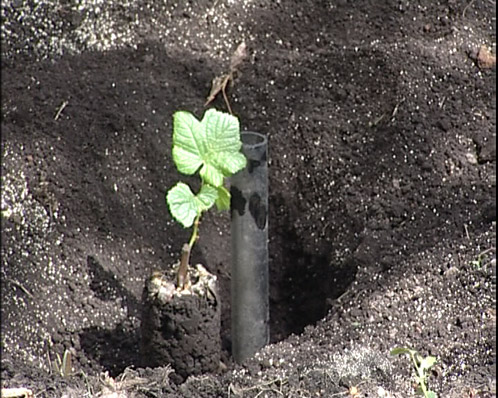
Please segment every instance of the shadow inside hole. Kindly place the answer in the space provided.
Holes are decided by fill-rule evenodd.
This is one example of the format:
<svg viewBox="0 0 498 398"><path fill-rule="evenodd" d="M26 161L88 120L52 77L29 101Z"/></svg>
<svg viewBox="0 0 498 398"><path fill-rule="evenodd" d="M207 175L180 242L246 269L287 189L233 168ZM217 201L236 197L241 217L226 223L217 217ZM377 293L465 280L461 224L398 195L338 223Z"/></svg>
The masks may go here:
<svg viewBox="0 0 498 398"><path fill-rule="evenodd" d="M122 373L128 367L140 367L140 360L138 348L140 341L140 334L138 329L131 329L126 325L118 324L114 329L110 330L99 327L91 327L83 330L79 335L81 347L90 364L96 363L103 367L108 372L111 377L115 377Z"/></svg>
<svg viewBox="0 0 498 398"><path fill-rule="evenodd" d="M90 282L90 288L95 294L97 298L103 301L114 301L119 298L122 300L121 306L126 309L130 315L139 316L139 311L140 305L138 301L130 291L117 279L115 274L106 269L97 258L88 254L87 259L88 273L91 279Z"/></svg>
<svg viewBox="0 0 498 398"><path fill-rule="evenodd" d="M292 334L301 334L306 326L313 325L318 321L325 317L333 300L341 296L348 288L355 278L357 268L351 261L347 261L342 264L332 264L328 254L317 255L304 251L297 238L288 236L280 254L279 266L272 272L270 286L270 320L271 342L280 341Z"/></svg>
<svg viewBox="0 0 498 398"><path fill-rule="evenodd" d="M138 350L140 339L140 331L127 318L112 329L94 326L85 329L79 334L81 348L85 357L89 361L88 366L96 363L103 367L113 377L117 376L128 366L139 366L140 362ZM87 255L88 273L90 277L89 287L94 293L96 298L105 302L115 302L120 308L125 309L130 317L140 317L140 310L141 304L135 297L121 282L114 273L107 269L106 265L93 255Z"/></svg>

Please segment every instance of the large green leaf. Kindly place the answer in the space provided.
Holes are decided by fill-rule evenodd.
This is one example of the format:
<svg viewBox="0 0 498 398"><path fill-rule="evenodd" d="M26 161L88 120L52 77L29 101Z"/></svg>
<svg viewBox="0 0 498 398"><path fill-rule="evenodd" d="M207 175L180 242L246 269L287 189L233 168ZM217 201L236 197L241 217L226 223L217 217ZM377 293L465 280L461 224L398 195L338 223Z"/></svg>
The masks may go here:
<svg viewBox="0 0 498 398"><path fill-rule="evenodd" d="M240 128L238 119L232 115L221 112L214 109L210 109L205 112L203 119L199 122L190 112L179 111L173 115L173 158L179 171L185 174L194 174L200 167L200 175L204 182L215 187L222 186L224 178L236 173L245 167L247 158L239 151L242 144L240 140Z"/></svg>
<svg viewBox="0 0 498 398"><path fill-rule="evenodd" d="M206 151L206 147L200 138L203 135L201 131L203 128L200 123L190 112L178 111L173 116L173 144L172 153L175 164L180 172L186 174L191 175L195 173L203 163L202 159L199 154Z"/></svg>

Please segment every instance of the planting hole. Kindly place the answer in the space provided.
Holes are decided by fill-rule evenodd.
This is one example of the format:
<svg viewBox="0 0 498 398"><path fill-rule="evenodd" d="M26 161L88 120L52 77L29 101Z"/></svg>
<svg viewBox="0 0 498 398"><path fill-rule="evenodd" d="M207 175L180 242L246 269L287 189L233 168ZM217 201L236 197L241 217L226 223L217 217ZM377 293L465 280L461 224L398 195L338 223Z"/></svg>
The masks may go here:
<svg viewBox="0 0 498 398"><path fill-rule="evenodd" d="M291 334L301 334L306 326L313 325L322 318L326 316L332 302L343 294L354 279L356 268L348 262L344 264L332 264L328 254L311 254L303 248L299 238L295 233L290 232L278 237L279 244L270 244L270 322L271 342L283 340Z"/></svg>

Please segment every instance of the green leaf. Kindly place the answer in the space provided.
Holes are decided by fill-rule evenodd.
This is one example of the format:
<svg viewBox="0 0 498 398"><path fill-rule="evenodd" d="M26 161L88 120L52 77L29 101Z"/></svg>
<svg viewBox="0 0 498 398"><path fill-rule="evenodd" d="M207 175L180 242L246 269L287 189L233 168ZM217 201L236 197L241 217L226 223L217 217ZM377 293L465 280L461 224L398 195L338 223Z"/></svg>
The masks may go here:
<svg viewBox="0 0 498 398"><path fill-rule="evenodd" d="M189 186L185 183L179 182L167 192L167 202L172 216L186 228L191 227L195 219L199 212L198 203Z"/></svg>
<svg viewBox="0 0 498 398"><path fill-rule="evenodd" d="M234 153L220 153L218 157L214 159L216 163L223 172L226 177L228 177L236 173L244 168L247 164L247 160L245 156L239 152Z"/></svg>
<svg viewBox="0 0 498 398"><path fill-rule="evenodd" d="M203 185L199 193L197 194L196 199L198 207L199 212L207 210L212 207L215 202L218 198L218 189L213 187L209 185Z"/></svg>
<svg viewBox="0 0 498 398"><path fill-rule="evenodd" d="M210 109L205 112L203 119L199 122L191 113L180 111L175 113L173 117L173 158L179 171L185 174L194 174L200 167L200 175L204 182L217 188L222 186L224 178L236 173L246 166L246 158L240 151L242 144L240 140L240 128L238 119L232 115L218 111L214 109Z"/></svg>
<svg viewBox="0 0 498 398"><path fill-rule="evenodd" d="M201 178L209 184L214 185L212 186L218 187L222 185L223 183L224 176L220 169L212 164L206 162L202 167L200 171Z"/></svg>
<svg viewBox="0 0 498 398"><path fill-rule="evenodd" d="M206 152L206 146L202 139L202 133L203 127L200 123L190 112L178 111L173 116L173 147L172 151L173 159L179 171L184 174L191 175L195 173L201 166L203 162L199 154Z"/></svg>
<svg viewBox="0 0 498 398"><path fill-rule="evenodd" d="M429 357L424 358L421 360L420 365L421 369L426 370L428 370L432 368L436 362L437 361L435 357L431 356L427 356Z"/></svg>
<svg viewBox="0 0 498 398"><path fill-rule="evenodd" d="M246 158L240 151L242 144L240 140L240 131L239 122L237 118L229 114L220 112L210 108L205 114L201 123L205 126L206 135L209 145L213 163L218 169L222 171L225 176L229 176L244 168L246 164Z"/></svg>
<svg viewBox="0 0 498 398"><path fill-rule="evenodd" d="M230 208L230 200L231 196L229 191L223 186L221 186L217 188L218 192L218 197L216 201L216 205L217 209L221 211L224 210L229 210Z"/></svg>
<svg viewBox="0 0 498 398"><path fill-rule="evenodd" d="M196 195L193 194L189 186L185 183L179 182L169 190L167 197L167 202L172 216L186 228L191 227L197 215L206 210L212 207L218 198L218 189L206 184L201 187L200 192Z"/></svg>
<svg viewBox="0 0 498 398"><path fill-rule="evenodd" d="M395 348L390 351L390 355L394 355L409 354L411 355L413 351L407 348L402 347L398 347L396 348Z"/></svg>
<svg viewBox="0 0 498 398"><path fill-rule="evenodd" d="M427 398L437 398L437 394L436 393L432 391L428 391L427 394Z"/></svg>

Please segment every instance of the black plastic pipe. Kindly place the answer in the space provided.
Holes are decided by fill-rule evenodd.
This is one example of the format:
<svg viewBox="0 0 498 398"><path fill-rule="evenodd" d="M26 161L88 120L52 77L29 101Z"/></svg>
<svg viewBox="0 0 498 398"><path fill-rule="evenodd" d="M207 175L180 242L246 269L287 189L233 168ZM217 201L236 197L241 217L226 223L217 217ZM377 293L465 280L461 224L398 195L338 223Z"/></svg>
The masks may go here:
<svg viewBox="0 0 498 398"><path fill-rule="evenodd" d="M252 356L269 342L269 281L268 258L268 192L267 137L257 132L246 131L241 133L242 151L248 160L246 168L234 175L231 180L231 227L232 249L231 290L231 320L232 354L235 361L239 363Z"/></svg>

